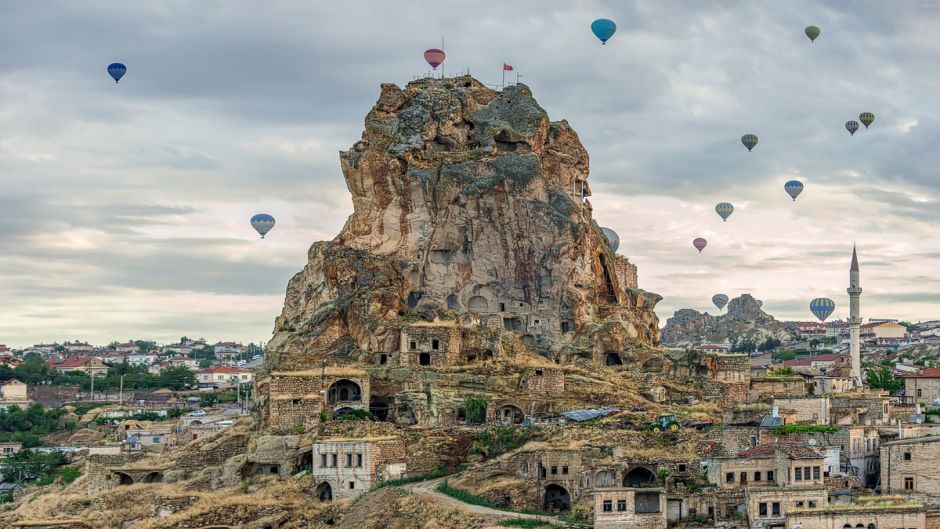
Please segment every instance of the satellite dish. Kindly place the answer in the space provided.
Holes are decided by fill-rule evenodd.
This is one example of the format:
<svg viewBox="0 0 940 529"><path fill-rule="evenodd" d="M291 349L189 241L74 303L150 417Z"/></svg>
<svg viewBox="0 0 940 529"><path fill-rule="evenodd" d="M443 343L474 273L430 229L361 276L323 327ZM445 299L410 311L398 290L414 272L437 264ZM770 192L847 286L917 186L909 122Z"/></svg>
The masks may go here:
<svg viewBox="0 0 940 529"><path fill-rule="evenodd" d="M807 444L810 446L816 446L817 444L817 440L813 438L811 438L807 440Z"/></svg>

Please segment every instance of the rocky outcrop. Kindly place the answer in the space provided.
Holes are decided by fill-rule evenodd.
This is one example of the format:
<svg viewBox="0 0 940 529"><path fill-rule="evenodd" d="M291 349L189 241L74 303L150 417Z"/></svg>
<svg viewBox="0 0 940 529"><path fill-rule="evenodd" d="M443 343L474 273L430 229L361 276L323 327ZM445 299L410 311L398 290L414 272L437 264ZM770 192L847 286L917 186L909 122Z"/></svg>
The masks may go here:
<svg viewBox="0 0 940 529"><path fill-rule="evenodd" d="M664 344L673 346L694 345L708 342L713 343L731 342L746 339L757 342L772 337L783 340L792 338L796 335L792 325L778 321L763 311L757 301L748 293L729 301L726 314L715 316L708 313L701 313L692 309L681 309L675 312L673 317L668 319L662 331L662 340Z"/></svg>
<svg viewBox="0 0 940 529"><path fill-rule="evenodd" d="M301 369L318 365L325 356L343 362L369 361L375 353L400 351L400 329L417 321L451 322L459 329L484 329L515 334L527 348L545 353L579 349L593 355L593 344L602 343L606 350L625 350L659 343L658 321L653 310L660 297L637 288L636 267L611 249L592 217L588 182L589 156L566 121L552 122L524 84L494 91L468 76L448 79L427 78L409 83L405 89L386 83L376 104L366 118L362 139L339 156L355 210L335 240L311 245L307 266L291 280L266 358L268 369Z"/></svg>

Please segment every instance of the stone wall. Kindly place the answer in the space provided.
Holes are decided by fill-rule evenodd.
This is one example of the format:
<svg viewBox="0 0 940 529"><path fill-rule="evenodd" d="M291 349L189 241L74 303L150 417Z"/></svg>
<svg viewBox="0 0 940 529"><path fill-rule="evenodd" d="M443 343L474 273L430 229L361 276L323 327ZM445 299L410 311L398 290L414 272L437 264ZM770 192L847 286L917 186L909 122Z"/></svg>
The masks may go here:
<svg viewBox="0 0 940 529"><path fill-rule="evenodd" d="M881 444L881 487L885 494L924 494L935 495L940 494L940 436L936 436L917 439L901 440Z"/></svg>
<svg viewBox="0 0 940 529"><path fill-rule="evenodd" d="M83 473L88 494L92 495L96 495L101 492L110 489L112 485L110 468L129 464L138 461L143 458L143 454L139 453L121 453L123 454L105 455L89 455L86 460Z"/></svg>
<svg viewBox="0 0 940 529"><path fill-rule="evenodd" d="M665 529L667 525L666 495L659 489L633 489L622 488L618 489L600 490L594 492L594 529L621 529L625 528L638 529ZM636 494L658 494L659 504L657 512L637 512ZM653 510L648 507L640 510Z"/></svg>
<svg viewBox="0 0 940 529"><path fill-rule="evenodd" d="M529 396L552 397L562 396L565 392L565 374L563 370L547 368L537 368L528 370L522 377L521 381L521 385Z"/></svg>
<svg viewBox="0 0 940 529"><path fill-rule="evenodd" d="M400 340L399 363L403 366L417 366L421 365L440 366L449 366L458 363L461 359L461 335L460 330L455 323L451 322L447 324L418 324L410 325L400 331ZM422 358L426 358L426 363L422 363Z"/></svg>
<svg viewBox="0 0 940 529"><path fill-rule="evenodd" d="M780 416L784 418L786 424L815 424L826 425L830 424L830 399L826 397L788 398L775 397L773 400L773 405L778 407Z"/></svg>
<svg viewBox="0 0 940 529"><path fill-rule="evenodd" d="M798 508L817 508L826 506L828 501L828 494L825 487L818 487L810 488L774 487L760 488L750 487L747 494L748 504L748 517L753 528L759 523L767 526L782 525L788 512Z"/></svg>
<svg viewBox="0 0 940 529"><path fill-rule="evenodd" d="M300 427L306 429L314 428L318 425L320 413L322 408L321 385L321 377L310 374L305 375L295 374L274 374L263 384L258 387L263 391L267 387L266 416L266 421L270 429L276 433L284 433Z"/></svg>
<svg viewBox="0 0 940 529"><path fill-rule="evenodd" d="M410 428L403 431L402 435L405 442L405 458L408 475L418 475L432 473L441 468L453 470L465 462L473 437L478 430L453 428L449 429L432 429Z"/></svg>
<svg viewBox="0 0 940 529"><path fill-rule="evenodd" d="M803 397L806 393L806 386L803 378L798 376L789 377L785 376L775 377L755 377L751 379L750 388L748 399L749 402L763 402L768 403L772 401L774 397Z"/></svg>
<svg viewBox="0 0 940 529"><path fill-rule="evenodd" d="M798 524L804 529L841 529L846 526L853 527L871 527L889 529L897 528L914 529L925 529L927 525L923 506L917 507L890 507L878 505L863 505L853 509L840 505L838 509L795 510L788 514L786 526L791 527Z"/></svg>

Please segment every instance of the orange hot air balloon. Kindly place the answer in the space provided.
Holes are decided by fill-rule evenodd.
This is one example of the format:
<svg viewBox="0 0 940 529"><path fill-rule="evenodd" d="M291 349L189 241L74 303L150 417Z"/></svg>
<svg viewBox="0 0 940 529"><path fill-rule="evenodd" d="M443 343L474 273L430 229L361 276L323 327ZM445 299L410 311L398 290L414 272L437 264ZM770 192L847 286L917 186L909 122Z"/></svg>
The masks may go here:
<svg viewBox="0 0 940 529"><path fill-rule="evenodd" d="M439 65L444 62L445 56L445 52L439 49L432 48L425 51L424 56L425 59L432 68L436 70Z"/></svg>

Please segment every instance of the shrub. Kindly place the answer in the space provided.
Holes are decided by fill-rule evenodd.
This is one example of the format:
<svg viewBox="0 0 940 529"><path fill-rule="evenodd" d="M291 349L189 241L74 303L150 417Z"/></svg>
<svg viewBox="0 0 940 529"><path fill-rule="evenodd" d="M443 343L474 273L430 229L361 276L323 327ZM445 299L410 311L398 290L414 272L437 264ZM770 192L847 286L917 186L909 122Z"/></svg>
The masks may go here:
<svg viewBox="0 0 940 529"><path fill-rule="evenodd" d="M530 435L528 428L521 428L513 426L499 426L494 428L479 432L474 436L471 448L471 453L476 453L482 455L486 458L491 458L496 457L506 452L516 450L526 443Z"/></svg>
<svg viewBox="0 0 940 529"><path fill-rule="evenodd" d="M481 396L470 396L465 398L464 402L464 406L467 422L473 424L481 424L485 422L486 417L487 399Z"/></svg>
<svg viewBox="0 0 940 529"><path fill-rule="evenodd" d="M500 520L497 525L504 527L516 527L528 529L553 525L549 522L537 519L515 518Z"/></svg>

